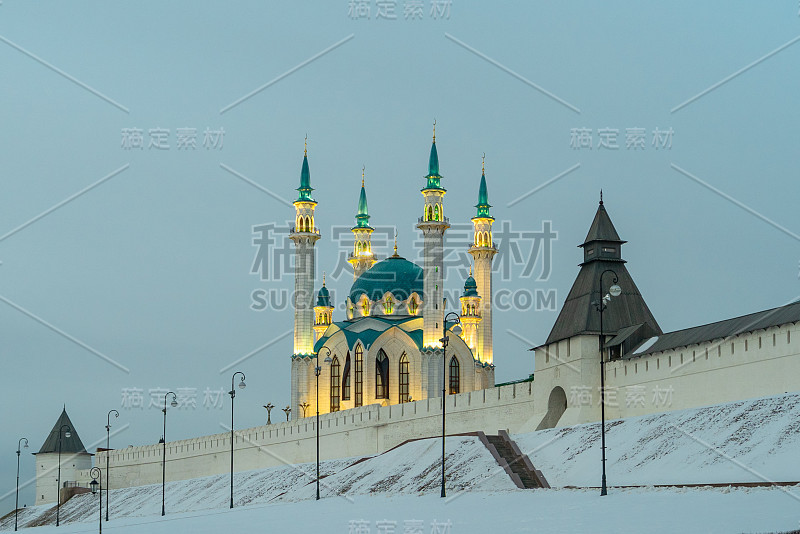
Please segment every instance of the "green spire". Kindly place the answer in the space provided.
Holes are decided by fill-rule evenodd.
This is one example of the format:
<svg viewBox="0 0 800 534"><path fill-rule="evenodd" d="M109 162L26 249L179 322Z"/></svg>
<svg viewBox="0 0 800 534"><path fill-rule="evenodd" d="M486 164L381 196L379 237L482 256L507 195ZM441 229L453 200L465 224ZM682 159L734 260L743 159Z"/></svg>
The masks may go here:
<svg viewBox="0 0 800 534"><path fill-rule="evenodd" d="M427 177L427 184L425 189L443 189L440 184L441 176L439 173L439 161L435 141L435 122L434 120L433 140L429 158L429 171Z"/></svg>
<svg viewBox="0 0 800 534"><path fill-rule="evenodd" d="M367 200L365 189L364 174L364 170L362 167L362 183L358 206L358 210L356 216L356 227L366 228L370 228L369 223L369 218Z"/></svg>
<svg viewBox="0 0 800 534"><path fill-rule="evenodd" d="M477 211L476 218L491 218L490 211L491 206L488 202L488 193L485 175L485 167L482 163L482 174L479 189L478 205L476 205Z"/></svg>
<svg viewBox="0 0 800 534"><path fill-rule="evenodd" d="M307 158L307 135L306 138L306 143L304 151L304 156L301 173L300 186L297 190L299 191L298 202L302 201L315 202L310 193L314 190L310 185L310 173Z"/></svg>

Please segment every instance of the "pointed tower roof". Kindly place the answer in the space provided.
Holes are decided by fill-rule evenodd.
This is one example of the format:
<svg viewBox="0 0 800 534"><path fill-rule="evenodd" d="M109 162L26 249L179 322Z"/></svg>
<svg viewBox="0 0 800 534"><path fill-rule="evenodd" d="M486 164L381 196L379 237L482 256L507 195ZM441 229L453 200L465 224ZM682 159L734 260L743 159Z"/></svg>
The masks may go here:
<svg viewBox="0 0 800 534"><path fill-rule="evenodd" d="M434 189L445 190L441 187L440 182L442 177L439 173L439 161L435 137L435 127L436 121L434 121L433 138L429 159L429 166L428 173L425 177L427 180L427 184L423 191L427 189Z"/></svg>
<svg viewBox="0 0 800 534"><path fill-rule="evenodd" d="M639 326L638 336L652 336L661 335L662 331L647 305L626 267L625 262L621 257L620 247L625 243L619 237L601 201L586 240L581 246L584 251L584 260L580 265L580 270L546 342L548 344L582 334L599 334L599 314L593 303L600 299L599 286L601 275L608 269L614 270L618 278L616 282L622 290L621 295L612 299L604 310L603 329L605 335L612 335L628 327ZM604 291L612 284L613 274L607 272L603 279Z"/></svg>
<svg viewBox="0 0 800 534"><path fill-rule="evenodd" d="M472 270L470 267L470 272L466 280L465 280L463 297L479 297L477 290L477 284L475 280L472 275Z"/></svg>
<svg viewBox="0 0 800 534"><path fill-rule="evenodd" d="M306 137L306 142L304 151L304 155L301 172L300 185L298 189L299 193L298 202L315 202L310 193L314 190L310 185L310 174L307 156L307 135Z"/></svg>
<svg viewBox="0 0 800 534"><path fill-rule="evenodd" d="M602 191L601 189L599 205L592 223L583 245L579 246L584 247L594 241L605 241L621 243L625 243L626 241L621 240L612 222L605 209L602 197Z"/></svg>
<svg viewBox="0 0 800 534"><path fill-rule="evenodd" d="M477 208L477 213L475 218L491 218L490 211L491 206L488 202L488 192L485 174L485 166L482 161L482 174L479 188L478 203L475 207Z"/></svg>
<svg viewBox="0 0 800 534"><path fill-rule="evenodd" d="M62 412L38 453L34 454L54 453L58 452L59 430L65 425L69 426L71 436L66 438L66 428L61 433L61 453L84 453L88 454L81 440L64 407Z"/></svg>
<svg viewBox="0 0 800 534"><path fill-rule="evenodd" d="M362 168L362 182L358 206L358 210L356 216L356 227L365 228L371 228L369 224L370 215L368 213L367 197L366 194L365 189L364 168Z"/></svg>
<svg viewBox="0 0 800 534"><path fill-rule="evenodd" d="M331 304L329 291L326 287L325 274L323 274L323 284L321 288L318 293L318 297L316 306L331 307Z"/></svg>

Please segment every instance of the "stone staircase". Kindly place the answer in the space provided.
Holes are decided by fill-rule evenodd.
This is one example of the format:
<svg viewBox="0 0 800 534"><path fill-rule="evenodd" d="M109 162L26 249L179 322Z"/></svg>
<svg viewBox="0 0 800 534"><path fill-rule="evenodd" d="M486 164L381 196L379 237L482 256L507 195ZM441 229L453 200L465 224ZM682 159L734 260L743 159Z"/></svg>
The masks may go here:
<svg viewBox="0 0 800 534"><path fill-rule="evenodd" d="M506 431L500 430L497 435L486 435L482 432L478 432L479 439L493 455L495 459L520 489L550 488L550 486L542 473L534 467L527 455L522 453L516 443L511 439Z"/></svg>

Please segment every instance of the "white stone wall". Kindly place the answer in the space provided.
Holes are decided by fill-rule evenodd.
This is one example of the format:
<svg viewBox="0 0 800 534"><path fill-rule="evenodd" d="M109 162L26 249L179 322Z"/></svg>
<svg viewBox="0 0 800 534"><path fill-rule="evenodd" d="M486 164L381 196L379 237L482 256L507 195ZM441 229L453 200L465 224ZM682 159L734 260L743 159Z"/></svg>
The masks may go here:
<svg viewBox="0 0 800 534"><path fill-rule="evenodd" d="M606 363L606 417L610 419L636 416L711 405L743 399L800 391L800 327L795 323L780 326L661 352ZM567 396L567 410L557 426L564 426L600 420L600 375L598 337L586 335L552 344L535 351L536 385L534 400L538 414L543 417L547 409L549 397L555 387L561 387Z"/></svg>
<svg viewBox="0 0 800 534"><path fill-rule="evenodd" d="M441 398L434 398L397 405L385 406L373 405L320 416L320 459L366 456L381 453L410 439L439 436L441 432ZM530 431L535 425L531 418L533 397L531 382L447 396L447 434L453 434L481 430L491 434L502 428L512 433ZM315 461L316 418L310 418L237 431L235 443L236 472L278 465ZM230 433L213 435L167 443L166 480L179 480L228 472L230 468ZM112 488L127 487L161 482L162 445L154 444L110 451L110 480ZM91 480L88 469L77 474L77 479L85 484ZM96 457L97 464L105 466L105 452L99 452Z"/></svg>

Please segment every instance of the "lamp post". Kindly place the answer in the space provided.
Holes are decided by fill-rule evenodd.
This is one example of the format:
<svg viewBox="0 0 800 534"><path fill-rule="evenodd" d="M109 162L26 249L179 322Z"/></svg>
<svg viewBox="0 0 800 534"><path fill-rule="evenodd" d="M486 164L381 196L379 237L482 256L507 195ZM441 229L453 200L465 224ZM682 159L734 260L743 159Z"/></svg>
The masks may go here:
<svg viewBox="0 0 800 534"><path fill-rule="evenodd" d="M64 437L69 438L71 437L71 429L68 425L64 424L59 428L58 435L58 477L57 500L57 517L56 526L60 526L60 500L61 478L61 461L62 439L62 430L66 428L66 432L64 433Z"/></svg>
<svg viewBox="0 0 800 534"><path fill-rule="evenodd" d="M160 440L163 445L162 452L162 510L161 515L165 516L165 471L166 449L166 428L167 406L167 399L169 395L172 395L173 399L171 403L172 408L177 407L177 397L175 393L170 391L171 392L166 393L164 398L163 419L163 434L161 440Z"/></svg>
<svg viewBox="0 0 800 534"><path fill-rule="evenodd" d="M303 411L303 418L307 417L306 416L307 408L311 405L306 402L302 402L304 403L299 404L299 406Z"/></svg>
<svg viewBox="0 0 800 534"><path fill-rule="evenodd" d="M20 458L21 450L21 444L23 440L25 443L24 448L28 448L28 442L27 438L22 437L18 442L18 447L16 451L17 459L17 465L16 486L15 509L15 525L14 530L17 531L17 525L18 503L19 481Z"/></svg>
<svg viewBox="0 0 800 534"><path fill-rule="evenodd" d="M268 412L268 416L267 423L265 424L270 425L271 423L271 409L275 408L274 407L274 405L270 403L267 403L269 404L263 406Z"/></svg>
<svg viewBox="0 0 800 534"><path fill-rule="evenodd" d="M245 376L243 372L237 371L232 376L232 385L229 393L231 397L231 452L230 456L231 474L231 483L230 506L231 510L233 507L234 483L234 442L235 438L234 433L234 409L235 387L235 378L237 375L241 375L241 380L238 386L241 390L246 387L245 380Z"/></svg>
<svg viewBox="0 0 800 534"><path fill-rule="evenodd" d="M440 340L443 348L443 378L442 401L442 470L441 493L442 498L446 497L445 484L445 440L446 418L446 399L447 377L447 367L446 350L449 340L446 324L449 317L453 316L455 324L453 331L457 336L461 333L460 318L456 312L450 312L444 317L443 326L443 336Z"/></svg>
<svg viewBox="0 0 800 534"><path fill-rule="evenodd" d="M289 421L291 412L292 411L290 406L286 405L288 406L281 410L284 411L286 415L287 422Z"/></svg>
<svg viewBox="0 0 800 534"><path fill-rule="evenodd" d="M603 313L612 297L618 297L621 293L621 288L617 285L618 279L617 273L611 269L606 269L600 274L599 281L599 300L593 302L600 315L600 334L599 341L600 363L601 399L601 457L602 467L601 496L607 495L606 473L605 436L605 414L604 385L604 343L603 320ZM612 273L613 277L612 284L609 288L609 293L604 296L603 285L603 276L607 273Z"/></svg>
<svg viewBox="0 0 800 534"><path fill-rule="evenodd" d="M99 488L100 497L99 516L99 534L102 534L102 514L103 509L102 502L102 473L101 469L97 467L93 467L90 472L90 475L93 479L90 484L92 493L93 494L97 493ZM98 485L98 478L100 479L100 483Z"/></svg>
<svg viewBox="0 0 800 534"><path fill-rule="evenodd" d="M320 448L319 444L320 440L319 419L319 378L321 370L321 366L319 366L319 352L315 356L316 363L315 367L316 385L316 500L320 500ZM328 364L332 362L330 349L324 346L321 350L327 351L327 355L324 362Z"/></svg>
<svg viewBox="0 0 800 534"><path fill-rule="evenodd" d="M114 409L113 409L108 412L107 417L107 423L106 427L107 433L106 460L106 518L105 518L107 522L109 519L109 496L108 492L110 479L109 476L109 461L110 439L110 416L113 412L118 419L120 413Z"/></svg>

